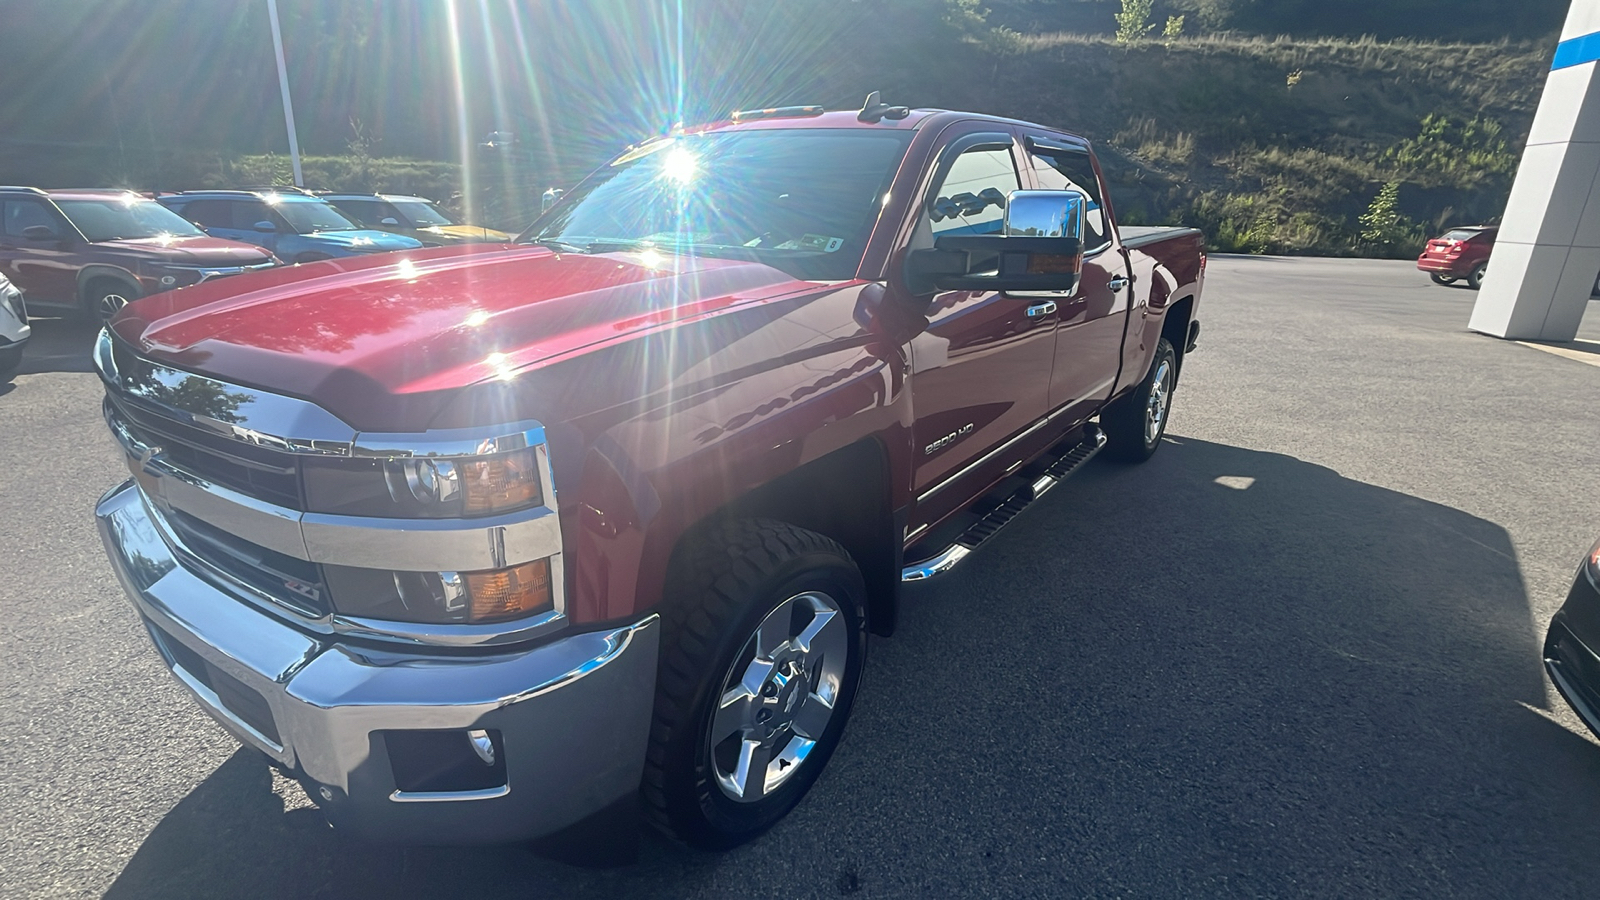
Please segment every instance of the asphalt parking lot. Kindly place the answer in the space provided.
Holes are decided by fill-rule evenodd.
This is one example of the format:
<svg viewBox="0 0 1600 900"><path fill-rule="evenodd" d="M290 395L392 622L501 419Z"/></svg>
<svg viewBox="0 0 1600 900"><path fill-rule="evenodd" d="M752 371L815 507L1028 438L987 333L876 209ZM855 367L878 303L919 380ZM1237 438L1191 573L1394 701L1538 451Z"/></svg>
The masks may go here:
<svg viewBox="0 0 1600 900"><path fill-rule="evenodd" d="M1600 527L1600 366L1465 332L1472 292L1432 285L1406 262L1214 258L1203 307L1204 334L1179 387L1167 445L1142 468L1095 461L953 574L912 593L897 637L874 642L864 689L843 745L803 806L763 839L726 855L695 854L647 836L637 865L598 872L544 860L521 848L448 849L363 847L331 832L301 792L234 744L169 681L114 581L92 528L93 501L125 475L99 418L99 387L87 364L88 326L45 320L14 387L0 387L0 452L11 461L0 484L0 755L0 893L7 897L661 896L665 897L1371 895L1588 896L1600 877L1600 748L1546 683L1538 656L1544 628ZM1584 337L1600 340L1600 303L1592 304Z"/></svg>

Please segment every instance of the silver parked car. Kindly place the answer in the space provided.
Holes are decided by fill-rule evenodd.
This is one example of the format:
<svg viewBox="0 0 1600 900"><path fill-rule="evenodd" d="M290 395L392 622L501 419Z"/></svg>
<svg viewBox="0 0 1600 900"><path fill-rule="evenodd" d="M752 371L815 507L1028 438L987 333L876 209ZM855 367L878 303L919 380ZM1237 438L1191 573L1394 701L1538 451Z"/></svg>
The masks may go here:
<svg viewBox="0 0 1600 900"><path fill-rule="evenodd" d="M21 364L24 348L32 334L21 292L8 281L4 275L0 275L0 385L9 382Z"/></svg>

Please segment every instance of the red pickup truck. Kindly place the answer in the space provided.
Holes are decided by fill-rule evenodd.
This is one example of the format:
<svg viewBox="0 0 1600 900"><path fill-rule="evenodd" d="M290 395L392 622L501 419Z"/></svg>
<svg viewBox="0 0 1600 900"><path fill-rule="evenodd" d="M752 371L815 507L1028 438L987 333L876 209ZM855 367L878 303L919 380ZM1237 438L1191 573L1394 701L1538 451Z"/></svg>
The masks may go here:
<svg viewBox="0 0 1600 900"><path fill-rule="evenodd" d="M223 727L297 777L334 825L374 839L436 843L558 838L638 812L694 847L730 847L763 831L799 802L839 742L861 675L869 635L893 632L904 585L943 573L1096 452L1138 462L1157 450L1186 354L1194 349L1205 255L1193 229L1120 229L1089 143L1054 129L976 114L891 107L872 101L862 111L762 110L637 145L570 191L515 242L326 261L247 275L135 301L114 319L95 346L107 419L134 477L102 498L96 514L111 561L166 666Z"/></svg>

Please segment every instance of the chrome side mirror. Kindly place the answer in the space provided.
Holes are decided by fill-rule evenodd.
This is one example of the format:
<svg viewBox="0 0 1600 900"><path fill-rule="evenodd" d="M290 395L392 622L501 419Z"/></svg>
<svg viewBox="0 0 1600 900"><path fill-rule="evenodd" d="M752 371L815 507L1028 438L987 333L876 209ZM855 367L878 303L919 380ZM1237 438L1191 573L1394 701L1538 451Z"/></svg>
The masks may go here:
<svg viewBox="0 0 1600 900"><path fill-rule="evenodd" d="M948 234L936 237L933 248L912 250L906 262L906 284L914 296L942 290L995 291L1010 293L1031 292L1072 292L1077 286L1083 260L1083 235L1088 198L1079 191L1013 191L1007 196L1001 232L992 234Z"/></svg>
<svg viewBox="0 0 1600 900"><path fill-rule="evenodd" d="M1073 238L1081 241L1084 230L1087 199L1084 194L1073 190L1052 191L1020 190L1009 193L1004 216L1004 234L1009 237Z"/></svg>

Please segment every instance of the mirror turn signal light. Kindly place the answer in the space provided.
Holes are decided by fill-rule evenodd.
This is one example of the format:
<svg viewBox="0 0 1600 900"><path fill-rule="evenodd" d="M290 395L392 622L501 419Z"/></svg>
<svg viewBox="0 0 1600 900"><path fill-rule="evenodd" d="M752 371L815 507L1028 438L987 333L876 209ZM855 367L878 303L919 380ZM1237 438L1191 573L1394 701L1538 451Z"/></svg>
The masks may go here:
<svg viewBox="0 0 1600 900"><path fill-rule="evenodd" d="M1028 274L1076 274L1080 272L1081 258L1077 256L1056 254L1035 254L1029 254L1027 269Z"/></svg>
<svg viewBox="0 0 1600 900"><path fill-rule="evenodd" d="M518 618L553 609L553 595L550 580L550 564L547 558L509 568L473 573L463 573L470 599L469 621L473 623L493 622Z"/></svg>

